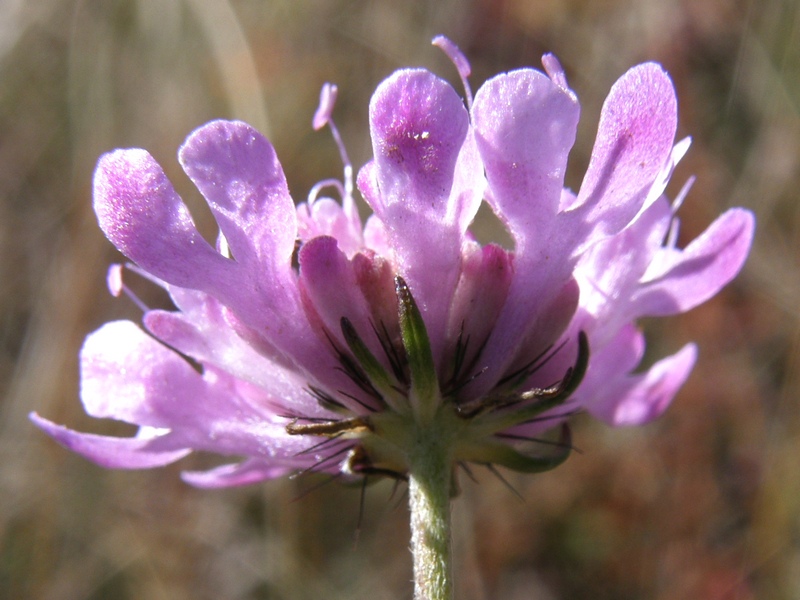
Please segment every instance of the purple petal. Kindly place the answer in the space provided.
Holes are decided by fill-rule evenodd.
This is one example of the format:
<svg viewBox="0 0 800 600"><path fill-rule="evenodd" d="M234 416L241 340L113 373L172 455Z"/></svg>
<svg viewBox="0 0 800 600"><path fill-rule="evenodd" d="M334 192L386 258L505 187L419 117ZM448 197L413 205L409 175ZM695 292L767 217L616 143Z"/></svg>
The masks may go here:
<svg viewBox="0 0 800 600"><path fill-rule="evenodd" d="M235 285L214 294L233 310L246 326L259 334L269 344L310 373L323 373L322 380L330 374L333 390L342 378L334 371L325 369L319 362L330 358L330 353L310 328L297 291L296 275L291 264L297 230L296 210L289 194L281 167L269 142L250 126L240 122L215 121L196 130L187 140L180 152L180 160L185 170L206 198L229 244L236 262L245 268Z"/></svg>
<svg viewBox="0 0 800 600"><path fill-rule="evenodd" d="M303 450L305 446L303 439L289 436L285 430L286 419L276 418L276 410L283 410L283 399L270 396L264 389L233 378L228 374L207 366L202 376L177 354L155 341L131 322L119 321L106 324L88 337L81 355L81 397L88 413L93 416L117 419L143 426L170 429L174 438L182 446L222 453L261 456L281 456Z"/></svg>
<svg viewBox="0 0 800 600"><path fill-rule="evenodd" d="M258 263L259 267L269 269L262 277L268 278L281 268L288 271L297 231L295 208L287 187L282 169L272 146L261 134L247 124L240 122L214 121L198 129L189 136L179 152L179 159L185 171L205 197L238 262L246 264Z"/></svg>
<svg viewBox="0 0 800 600"><path fill-rule="evenodd" d="M655 262L645 275L646 280L634 299L637 316L663 316L684 312L708 300L737 275L744 263L751 247L755 224L754 217L749 210L735 208L726 212L715 220L704 233L694 240L682 251L669 248L662 249Z"/></svg>
<svg viewBox="0 0 800 600"><path fill-rule="evenodd" d="M297 207L299 237L304 243L318 236L330 236L336 239L340 249L350 258L364 247L364 243L361 224L356 211L349 214L342 205L330 198L322 197L310 204L304 203Z"/></svg>
<svg viewBox="0 0 800 600"><path fill-rule="evenodd" d="M380 216L398 203L404 214L423 216L434 223L444 220L447 214L447 201L452 185L456 161L469 129L468 115L461 100L447 83L425 70L401 70L392 75L377 88L370 105L370 127L381 197L379 206L373 207Z"/></svg>
<svg viewBox="0 0 800 600"><path fill-rule="evenodd" d="M612 235L626 226L642 207L654 183L660 182L659 175L671 159L677 123L677 102L672 81L658 64L648 63L631 69L620 78L612 88L602 110L598 132L590 163L574 207L572 218L584 222L581 228L574 221L569 225L577 232L575 254L593 241L590 231L599 236Z"/></svg>
<svg viewBox="0 0 800 600"><path fill-rule="evenodd" d="M276 465L257 459L250 459L237 464L228 464L206 471L184 471L180 477L187 483L198 488L211 489L239 486L256 483L284 475L292 470L290 467Z"/></svg>
<svg viewBox="0 0 800 600"><path fill-rule="evenodd" d="M607 395L598 402L586 406L592 414L614 426L629 426L642 425L660 416L664 412L688 378L696 361L697 351L695 344L687 344L679 352L655 363L645 374L626 377L618 386L612 385L608 387L615 390L614 395Z"/></svg>
<svg viewBox="0 0 800 600"><path fill-rule="evenodd" d="M584 316L579 319L578 328L583 329L592 335L593 348L608 341L609 335L614 335L624 323L631 322L640 315L631 304L641 286L640 281L654 257L660 251L664 239L667 234L672 216L672 209L664 197L652 204L628 227L619 233L596 244L581 256L574 272L581 286L580 303Z"/></svg>
<svg viewBox="0 0 800 600"><path fill-rule="evenodd" d="M144 150L130 149L116 151L103 155L98 162L94 178L94 206L100 226L110 241L123 253L158 278L183 287L202 288L208 279L213 278L229 282L230 262L215 251L198 233L186 207L177 194L158 163Z"/></svg>
<svg viewBox="0 0 800 600"><path fill-rule="evenodd" d="M423 314L435 356L439 357L449 303L458 277L461 245L467 225L472 219L479 206L483 189L480 163L469 129L468 115L461 100L447 83L424 70L402 70L390 77L377 88L370 105L370 128L375 159L359 173L359 187L384 225L395 254L398 270L403 274Z"/></svg>
<svg viewBox="0 0 800 600"><path fill-rule="evenodd" d="M482 247L473 241L465 244L461 276L454 294L449 316L447 332L450 347L455 351L457 339L467 344L463 347L466 353L460 362L469 365L490 334L503 307L513 275L513 255L500 247L492 244ZM444 378L448 377L451 373L445 373Z"/></svg>
<svg viewBox="0 0 800 600"><path fill-rule="evenodd" d="M109 322L87 337L81 352L81 398L88 414L98 418L111 418L143 426L171 428L175 423L164 407L181 398L196 398L201 392L202 382L200 377L188 364L175 353L154 340L130 321Z"/></svg>
<svg viewBox="0 0 800 600"><path fill-rule="evenodd" d="M173 348L203 364L213 365L242 380L259 386L276 399L288 412L292 410L305 415L319 417L330 416L305 390L306 381L291 369L281 365L279 361L267 359L268 353L256 351L256 346L245 341L231 326L224 316L222 307L209 298L208 309L201 314L189 316L181 312L149 311L145 316L145 325L152 334Z"/></svg>
<svg viewBox="0 0 800 600"><path fill-rule="evenodd" d="M341 319L346 316L376 356L382 355L381 347L372 332L369 316L370 310L359 287L353 267L338 247L337 240L331 237L318 237L303 245L299 253L300 277L299 282L304 297L311 305L330 335L340 342L341 347L346 347L341 331Z"/></svg>
<svg viewBox="0 0 800 600"><path fill-rule="evenodd" d="M506 222L515 240L515 272L506 303L484 352L486 371L475 387L476 394L484 391L502 375L544 310L569 280L572 266L561 249L568 233L558 229L557 213L561 199L568 153L574 142L580 107L575 96L538 71L526 69L498 76L488 81L476 95L473 115L478 145L485 166L490 189L489 203L500 218ZM543 340L546 344L554 340Z"/></svg>
<svg viewBox="0 0 800 600"><path fill-rule="evenodd" d="M172 463L192 452L187 448L177 449L169 444L165 449L158 449L163 438L146 438L142 437L120 438L77 432L51 422L32 412L30 418L32 422L66 448L105 468L130 469L143 469L164 466Z"/></svg>
<svg viewBox="0 0 800 600"><path fill-rule="evenodd" d="M544 249L548 243L547 234L554 221L562 191L568 154L574 142L579 115L579 106L575 96L538 71L525 69L497 76L485 83L477 93L473 110L473 119L477 143L485 167L491 193L489 202L496 213L508 226L515 240L518 254Z"/></svg>

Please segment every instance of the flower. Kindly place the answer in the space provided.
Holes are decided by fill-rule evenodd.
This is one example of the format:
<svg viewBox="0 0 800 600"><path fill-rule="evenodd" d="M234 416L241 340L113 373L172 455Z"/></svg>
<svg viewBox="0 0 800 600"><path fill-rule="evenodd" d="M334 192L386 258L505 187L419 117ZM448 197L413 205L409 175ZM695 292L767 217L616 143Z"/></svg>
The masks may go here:
<svg viewBox="0 0 800 600"><path fill-rule="evenodd" d="M143 149L116 150L100 158L94 177L94 207L105 236L134 263L125 267L167 289L177 310L143 309L146 332L130 321L109 322L87 338L81 353L81 399L88 414L138 425L135 437L121 438L77 432L32 414L32 421L66 447L105 467L148 468L169 464L198 449L245 459L203 472L184 472L185 481L202 488L238 485L299 471L404 477L419 424L436 426L454 464L474 462L533 472L553 467L569 455L568 416L582 409L613 425L641 425L662 413L691 372L697 352L692 343L639 374L645 342L636 319L682 313L712 297L738 273L748 254L755 224L751 212L731 208L684 249L677 248L677 206L663 195L672 171L688 147L688 139L675 144L677 104L672 83L660 66L650 63L632 68L615 83L605 103L590 163L578 194L564 188L564 172L579 118L579 103L555 57L544 56L545 72L524 68L489 79L473 98L466 81L470 65L450 41L437 38L465 80L466 104L449 84L424 69L399 70L378 86L368 110L374 158L358 172L358 187L373 213L363 226L354 202L351 170L345 153L344 181L321 181L304 204L294 205L273 146L255 130L242 122L214 121L193 132L178 153L182 167L206 199L221 231L215 248L200 237L188 211L156 161ZM514 249L478 244L468 228L485 200L513 236ZM328 124L342 147L330 116L337 89L325 86L314 128ZM113 266L108 279L113 293L126 291L120 266ZM537 436L553 427L561 432L554 446L544 446ZM325 187L337 188L343 202L319 195Z"/></svg>

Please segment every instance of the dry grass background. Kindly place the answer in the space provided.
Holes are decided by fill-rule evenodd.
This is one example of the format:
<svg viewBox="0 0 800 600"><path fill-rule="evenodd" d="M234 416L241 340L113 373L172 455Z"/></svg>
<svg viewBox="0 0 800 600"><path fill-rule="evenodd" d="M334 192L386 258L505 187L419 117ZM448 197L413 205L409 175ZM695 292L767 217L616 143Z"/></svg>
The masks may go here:
<svg viewBox="0 0 800 600"><path fill-rule="evenodd" d="M219 0L5 0L0 6L0 412L0 597L18 599L391 599L411 597L405 502L384 483L370 487L358 538L359 492L333 484L295 500L313 481L282 480L248 488L212 492L193 490L178 480L179 466L144 472L107 472L64 451L27 423L30 409L84 430L129 431L84 417L77 398L77 351L85 335L109 319L139 317L130 302L109 298L104 283L106 265L120 258L98 230L90 205L91 172L99 154L115 147L144 146L160 160L208 233L212 220L173 157L187 133L212 117L242 118L269 134L281 157L295 198L303 198L314 181L341 172L336 151L327 133L312 133L310 122L323 81L340 85L337 119L356 165L367 160L366 106L373 87L396 67L422 64L453 80L454 70L429 40L439 32L454 38L473 61L473 87L495 72L538 63L543 51L557 52L583 104L583 119L568 178L574 188L587 162L601 103L612 82L629 66L648 59L663 63L675 80L680 102L680 135L693 134L694 145L674 178L673 194L691 173L699 177L682 212L684 242L698 233L725 207L743 204L756 212L760 223L752 256L740 278L709 304L665 324L647 323L654 357L677 349L688 338L700 342L701 360L688 384L662 420L639 430L611 430L580 416L575 423L579 453L554 472L534 477L507 476L524 499L523 503L487 473L477 485L467 481L455 506L458 599L632 599L800 599L800 390L798 307L800 243L800 4L792 0L477 0L466 1L320 0L223 1Z"/></svg>

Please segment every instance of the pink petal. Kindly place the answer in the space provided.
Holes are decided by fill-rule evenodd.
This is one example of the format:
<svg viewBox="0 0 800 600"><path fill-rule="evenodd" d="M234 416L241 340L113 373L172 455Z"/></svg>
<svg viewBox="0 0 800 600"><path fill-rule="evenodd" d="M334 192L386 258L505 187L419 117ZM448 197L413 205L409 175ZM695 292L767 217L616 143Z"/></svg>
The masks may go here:
<svg viewBox="0 0 800 600"><path fill-rule="evenodd" d="M614 426L629 426L642 425L660 416L665 411L687 379L691 372L697 357L697 350L695 344L687 344L678 353L656 362L645 374L626 377L613 396L608 395L598 402L590 404L587 408L592 414Z"/></svg>
<svg viewBox="0 0 800 600"><path fill-rule="evenodd" d="M649 265L661 248L672 218L672 209L664 197L652 204L628 227L614 236L606 238L593 246L579 260L574 273L581 286L580 306L588 315L579 326L592 334L594 344L606 342L609 335L616 333L622 324L632 321L639 316L632 302L641 286L640 282Z"/></svg>
<svg viewBox="0 0 800 600"><path fill-rule="evenodd" d="M538 71L526 69L495 77L484 84L476 96L473 114L478 146L485 165L490 191L489 202L499 217L506 222L515 240L515 272L506 303L484 352L486 370L475 386L474 393L485 392L503 374L543 312L570 279L571 263L562 248L570 233L559 230L556 216L559 208L568 153L574 142L580 107L575 96ZM546 345L555 340L541 340Z"/></svg>
<svg viewBox="0 0 800 600"><path fill-rule="evenodd" d="M163 443L169 434L162 437L150 438L135 437L131 438L120 438L77 432L51 422L32 412L30 418L32 422L64 447L81 455L102 467L122 469L143 469L164 466L176 461L190 453L192 449L184 448L176 449L174 445Z"/></svg>
<svg viewBox="0 0 800 600"><path fill-rule="evenodd" d="M249 459L237 464L228 464L206 471L184 471L181 475L182 479L187 483L198 488L211 489L239 486L256 483L284 475L292 470L290 467L280 466L257 459Z"/></svg>
<svg viewBox="0 0 800 600"><path fill-rule="evenodd" d="M184 169L206 198L232 251L234 260L244 268L235 284L216 294L248 327L264 340L309 373L323 372L321 379L330 378L334 390L343 378L320 361L330 360L330 351L316 336L309 325L298 294L296 276L291 263L297 231L296 210L289 194L281 167L269 142L250 126L240 122L215 121L198 129L188 138L179 155Z"/></svg>
<svg viewBox="0 0 800 600"><path fill-rule="evenodd" d="M612 235L628 224L641 208L654 183L659 184L659 175L671 159L677 123L677 102L672 81L658 64L648 63L630 69L613 86L604 104L592 157L574 207L570 227L576 232L574 253L578 254L598 236ZM582 221L584 226L578 226L574 219Z"/></svg>
<svg viewBox="0 0 800 600"><path fill-rule="evenodd" d="M282 169L272 146L263 136L250 126L242 122L214 121L196 130L189 136L179 152L179 159L186 172L207 200L237 262L269 269L262 276L266 278L277 275L276 271L289 269L297 231L295 208L287 187Z"/></svg>
<svg viewBox="0 0 800 600"><path fill-rule="evenodd" d="M481 247L476 243L470 242L465 244L464 258L461 276L453 300L449 317L448 338L455 341L462 332L472 338L471 344L481 346L491 331L504 303L513 275L513 255L502 248L493 244Z"/></svg>
<svg viewBox="0 0 800 600"><path fill-rule="evenodd" d="M544 251L548 241L548 233L553 224L562 190L568 154L574 142L579 115L579 106L575 95L559 86L542 73L528 68L497 76L485 83L477 93L473 110L473 119L478 147L485 167L491 193L488 199L494 211L507 224L515 240L517 253Z"/></svg>
<svg viewBox="0 0 800 600"><path fill-rule="evenodd" d="M713 222L706 231L693 241L683 250L663 249L652 268L645 275L648 280L644 282L634 299L637 316L663 316L684 312L708 300L737 275L747 258L752 242L755 225L753 213L744 209L736 208L727 211Z"/></svg>
<svg viewBox="0 0 800 600"><path fill-rule="evenodd" d="M424 316L435 357L439 358L450 300L458 278L461 245L465 232L479 206L483 189L481 167L469 128L468 114L461 100L447 83L424 70L403 70L392 75L377 88L370 105L370 128L375 159L359 173L359 187L384 225L400 272L405 278Z"/></svg>
<svg viewBox="0 0 800 600"><path fill-rule="evenodd" d="M100 157L94 176L94 206L100 226L108 238L123 253L155 276L176 285L193 288L207 288L210 280L230 284L232 274L228 260L218 254L198 233L186 207L155 160L145 150L131 149L111 152Z"/></svg>
<svg viewBox="0 0 800 600"><path fill-rule="evenodd" d="M152 334L173 348L203 364L213 365L242 380L258 386L275 398L280 405L287 407L284 412L291 412L288 407L302 415L319 417L332 416L323 410L305 389L306 381L302 379L292 369L282 366L277 360L270 360L235 332L220 311L213 311L216 303L212 301L204 317L189 318L185 313L158 311L150 311L145 316L145 325Z"/></svg>
<svg viewBox="0 0 800 600"><path fill-rule="evenodd" d="M337 240L331 237L318 237L303 245L299 253L300 277L299 282L304 297L311 305L330 335L339 342L341 348L347 348L341 332L341 318L348 318L365 343L369 346L375 356L382 356L381 347L373 332L370 322L370 309L359 287L352 264L338 248ZM391 303L396 306L396 300Z"/></svg>
<svg viewBox="0 0 800 600"><path fill-rule="evenodd" d="M264 390L209 367L200 375L182 358L147 335L131 322L119 321L106 324L87 338L81 356L81 398L89 415L122 420L142 426L170 429L174 438L184 447L213 451L225 454L270 455L300 451L305 447L303 440L288 435L285 430L286 419L277 419L274 410L282 410L282 399L273 398Z"/></svg>
<svg viewBox="0 0 800 600"><path fill-rule="evenodd" d="M111 418L143 426L171 428L175 420L164 409L181 398L195 398L202 393L202 379L185 360L147 335L130 321L117 321L107 323L87 337L81 352L81 398L88 414L98 418Z"/></svg>
<svg viewBox="0 0 800 600"><path fill-rule="evenodd" d="M315 200L311 205L305 203L297 206L299 237L304 243L318 236L330 236L336 239L341 250L349 257L364 248L364 243L360 219L355 210L350 215L342 205L330 198L324 197Z"/></svg>

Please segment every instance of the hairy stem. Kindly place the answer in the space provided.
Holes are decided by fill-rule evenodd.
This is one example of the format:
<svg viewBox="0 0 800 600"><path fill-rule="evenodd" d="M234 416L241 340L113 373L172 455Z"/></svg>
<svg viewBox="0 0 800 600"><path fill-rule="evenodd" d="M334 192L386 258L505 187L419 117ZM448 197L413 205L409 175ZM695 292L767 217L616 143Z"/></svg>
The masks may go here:
<svg viewBox="0 0 800 600"><path fill-rule="evenodd" d="M451 559L450 498L452 471L449 436L443 435L440 429L432 424L419 429L410 455L409 492L411 516L411 545L414 567L415 600L452 600L453 590Z"/></svg>

